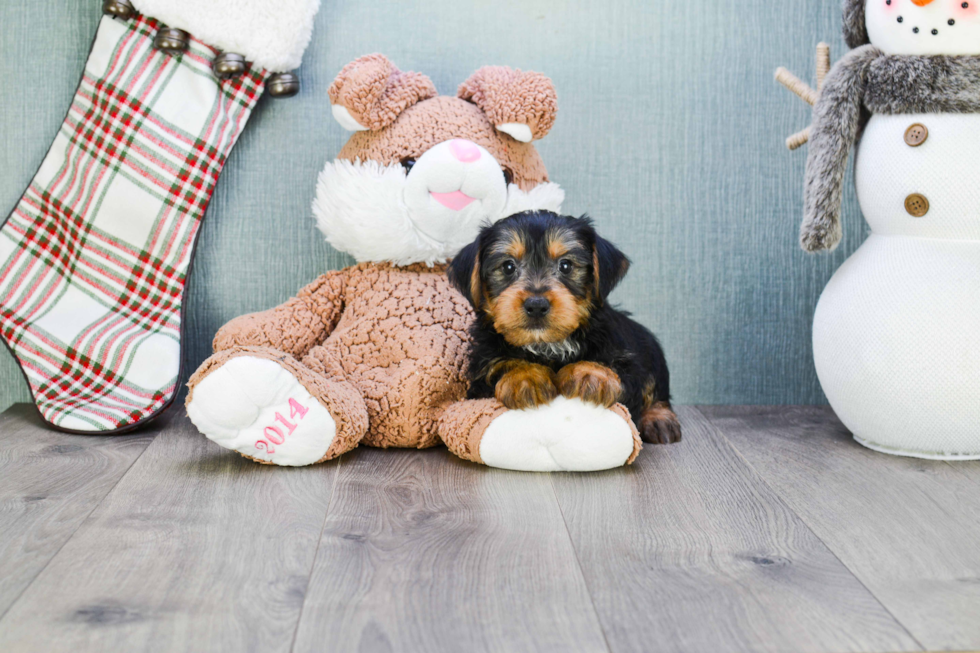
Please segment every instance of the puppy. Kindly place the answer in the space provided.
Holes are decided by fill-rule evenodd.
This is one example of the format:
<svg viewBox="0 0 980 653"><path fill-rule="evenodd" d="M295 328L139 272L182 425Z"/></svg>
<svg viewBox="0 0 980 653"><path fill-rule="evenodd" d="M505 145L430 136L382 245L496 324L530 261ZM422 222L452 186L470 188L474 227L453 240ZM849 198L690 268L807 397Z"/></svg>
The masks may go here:
<svg viewBox="0 0 980 653"><path fill-rule="evenodd" d="M525 409L548 403L559 394L608 407L620 401L627 407L644 441L661 445L681 440L680 424L670 405L669 374L664 354L653 333L607 304L607 297L628 271L630 260L612 244L597 235L589 218L564 217L548 211L529 211L515 215L483 228L477 240L462 250L447 269L450 280L472 304L478 316L471 329L469 376L469 398L496 398L510 409Z"/></svg>

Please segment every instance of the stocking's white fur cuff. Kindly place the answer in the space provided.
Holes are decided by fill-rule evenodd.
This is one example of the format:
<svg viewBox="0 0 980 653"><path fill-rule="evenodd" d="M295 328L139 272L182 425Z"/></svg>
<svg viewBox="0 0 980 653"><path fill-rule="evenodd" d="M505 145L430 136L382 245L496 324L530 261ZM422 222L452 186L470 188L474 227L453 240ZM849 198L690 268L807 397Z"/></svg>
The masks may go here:
<svg viewBox="0 0 980 653"><path fill-rule="evenodd" d="M216 48L240 54L253 63L272 72L282 72L292 70L300 66L302 56L311 38L314 18L319 8L320 0L133 0L133 4L141 13L154 18L169 26L185 30L198 39Z"/></svg>

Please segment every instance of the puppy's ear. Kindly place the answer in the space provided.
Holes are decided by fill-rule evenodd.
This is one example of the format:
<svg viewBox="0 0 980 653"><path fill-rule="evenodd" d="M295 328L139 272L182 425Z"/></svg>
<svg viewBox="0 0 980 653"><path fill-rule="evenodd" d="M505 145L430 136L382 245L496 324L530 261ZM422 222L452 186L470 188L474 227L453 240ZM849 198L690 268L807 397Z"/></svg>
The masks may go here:
<svg viewBox="0 0 980 653"><path fill-rule="evenodd" d="M448 277L453 286L477 309L479 309L483 296L482 284L480 274L480 241L477 240L464 248L452 261L447 270Z"/></svg>
<svg viewBox="0 0 980 653"><path fill-rule="evenodd" d="M614 245L596 234L593 252L594 275L597 298L603 302L628 272L630 265L629 259Z"/></svg>
<svg viewBox="0 0 980 653"><path fill-rule="evenodd" d="M380 130L393 123L401 112L420 101L436 96L436 89L428 77L420 73L399 71L383 54L372 54L360 58L345 66L327 90L335 119L348 131Z"/></svg>

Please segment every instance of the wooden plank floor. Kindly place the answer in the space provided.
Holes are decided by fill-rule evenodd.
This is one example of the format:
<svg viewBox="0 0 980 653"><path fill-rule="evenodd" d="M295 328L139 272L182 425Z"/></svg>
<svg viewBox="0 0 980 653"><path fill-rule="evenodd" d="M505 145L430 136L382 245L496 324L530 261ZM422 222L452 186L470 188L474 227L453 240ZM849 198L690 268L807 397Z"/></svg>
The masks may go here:
<svg viewBox="0 0 980 653"><path fill-rule="evenodd" d="M208 442L178 410L140 434L112 438L69 436L47 431L29 407L16 406L0 417L0 651L610 651L903 651L980 649L980 463L950 464L888 457L858 447L827 408L691 407L680 410L686 440L668 448L647 447L632 468L582 475L521 474L464 463L441 448L422 452L360 449L334 462L310 468L284 469L256 465Z"/></svg>
<svg viewBox="0 0 980 653"><path fill-rule="evenodd" d="M4 614L72 536L81 524L100 503L152 441L152 437L146 434L124 438L112 437L69 437L40 427L41 419L30 405L17 405L0 415L0 615ZM173 419L169 416L159 425L164 428Z"/></svg>
<svg viewBox="0 0 980 653"><path fill-rule="evenodd" d="M886 457L855 444L829 408L773 408L725 407L704 409L750 463L881 602L922 645L934 650L980 648L980 486L980 462L948 462Z"/></svg>

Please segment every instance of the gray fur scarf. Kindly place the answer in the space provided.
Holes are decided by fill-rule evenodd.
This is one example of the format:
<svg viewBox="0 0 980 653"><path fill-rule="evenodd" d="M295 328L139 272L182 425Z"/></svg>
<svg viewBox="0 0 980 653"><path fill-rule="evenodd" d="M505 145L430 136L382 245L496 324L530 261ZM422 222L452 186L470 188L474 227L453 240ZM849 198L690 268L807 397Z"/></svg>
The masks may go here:
<svg viewBox="0 0 980 653"><path fill-rule="evenodd" d="M887 56L872 45L864 45L852 51L836 64L828 76L815 108L810 140L804 191L804 219L800 236L802 247L809 252L835 249L843 236L840 221L842 189L849 153L859 136L863 111L886 114L933 113L980 113L980 56Z"/></svg>

